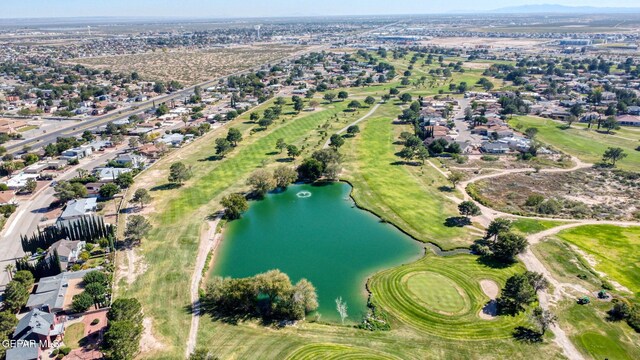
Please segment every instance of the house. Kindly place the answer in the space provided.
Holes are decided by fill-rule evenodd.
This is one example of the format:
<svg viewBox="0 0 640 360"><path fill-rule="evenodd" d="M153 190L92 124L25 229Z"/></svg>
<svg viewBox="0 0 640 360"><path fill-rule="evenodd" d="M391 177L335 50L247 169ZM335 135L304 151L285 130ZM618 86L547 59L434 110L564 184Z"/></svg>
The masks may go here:
<svg viewBox="0 0 640 360"><path fill-rule="evenodd" d="M115 158L113 161L120 165L135 168L140 168L144 166L146 162L145 158L139 155L131 154L125 153L127 154L122 154Z"/></svg>
<svg viewBox="0 0 640 360"><path fill-rule="evenodd" d="M91 215L97 210L97 198L83 198L79 199L71 200L67 202L66 207L59 219L60 220L69 220L76 219Z"/></svg>
<svg viewBox="0 0 640 360"><path fill-rule="evenodd" d="M68 165L68 161L64 159L60 159L62 160L51 160L47 162L48 169L54 170L58 170L62 169Z"/></svg>
<svg viewBox="0 0 640 360"><path fill-rule="evenodd" d="M185 136L181 134L177 133L172 133L174 134L167 134L165 135L160 139L158 141L166 144L169 145L176 147L180 146L184 141L185 140Z"/></svg>
<svg viewBox="0 0 640 360"><path fill-rule="evenodd" d="M640 106L629 106L627 109L628 114L633 115L640 115Z"/></svg>
<svg viewBox="0 0 640 360"><path fill-rule="evenodd" d="M481 145L481 150L486 153L497 154L502 154L507 153L510 149L508 145L508 144L496 142L486 142Z"/></svg>
<svg viewBox="0 0 640 360"><path fill-rule="evenodd" d="M35 179L39 176L36 174L28 174L24 172L22 172L12 177L6 181L6 184L8 188L14 190L18 190L26 186L27 181L30 179Z"/></svg>
<svg viewBox="0 0 640 360"><path fill-rule="evenodd" d="M104 183L108 182L112 182L116 180L120 174L130 172L133 170L129 168L121 168L105 167L103 168L98 168L94 169L94 174L98 179L98 181Z"/></svg>
<svg viewBox="0 0 640 360"><path fill-rule="evenodd" d="M83 292L81 285L84 275L93 271L100 270L100 268L94 268L80 271L64 272L54 276L41 278L37 284L35 291L29 297L26 306L29 310L38 309L46 309L55 314L71 309L73 295Z"/></svg>
<svg viewBox="0 0 640 360"><path fill-rule="evenodd" d="M54 314L37 309L33 309L18 322L12 338L15 343L14 347L6 351L6 360L32 360L41 359L42 351L49 348L55 344L53 343L62 339L65 329L64 323Z"/></svg>
<svg viewBox="0 0 640 360"><path fill-rule="evenodd" d="M85 247L86 243L85 241L77 241L64 239L58 241L51 245L47 251L47 258L57 253L60 266L61 270L66 270L69 264L76 263L80 254Z"/></svg>
<svg viewBox="0 0 640 360"><path fill-rule="evenodd" d="M16 196L14 191L8 190L6 191L0 191L0 206L5 205L17 204L16 203Z"/></svg>
<svg viewBox="0 0 640 360"><path fill-rule="evenodd" d="M617 119L616 119L621 126L640 126L640 117L636 116L628 115L624 115L617 117Z"/></svg>
<svg viewBox="0 0 640 360"><path fill-rule="evenodd" d="M156 144L145 144L141 146L137 149L138 153L148 158L155 159L159 158L162 154L163 150L159 148Z"/></svg>
<svg viewBox="0 0 640 360"><path fill-rule="evenodd" d="M69 149L61 153L61 158L64 159L70 160L71 159L81 159L88 156L92 154L92 147L89 145L80 145L82 146L70 149Z"/></svg>

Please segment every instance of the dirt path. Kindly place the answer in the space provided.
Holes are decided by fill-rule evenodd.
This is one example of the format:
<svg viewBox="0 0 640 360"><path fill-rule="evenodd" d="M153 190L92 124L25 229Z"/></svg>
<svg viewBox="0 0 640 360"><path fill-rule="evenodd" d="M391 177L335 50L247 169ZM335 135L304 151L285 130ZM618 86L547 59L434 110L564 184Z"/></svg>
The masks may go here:
<svg viewBox="0 0 640 360"><path fill-rule="evenodd" d="M202 274L204 269L207 264L207 258L210 252L216 248L220 238L220 234L216 234L216 229L218 224L222 217L221 214L212 221L208 221L206 226L202 231L193 275L190 288L192 308L192 316L189 334L186 345L185 356L188 358L195 350L200 317L201 313L199 291L202 279Z"/></svg>
<svg viewBox="0 0 640 360"><path fill-rule="evenodd" d="M362 117L355 121L349 124L343 128L337 131L336 134L340 134L344 132L351 126L355 125L371 116L378 109L381 104L382 103L378 103L366 114ZM323 146L323 149L329 148L330 140L331 139L327 140Z"/></svg>

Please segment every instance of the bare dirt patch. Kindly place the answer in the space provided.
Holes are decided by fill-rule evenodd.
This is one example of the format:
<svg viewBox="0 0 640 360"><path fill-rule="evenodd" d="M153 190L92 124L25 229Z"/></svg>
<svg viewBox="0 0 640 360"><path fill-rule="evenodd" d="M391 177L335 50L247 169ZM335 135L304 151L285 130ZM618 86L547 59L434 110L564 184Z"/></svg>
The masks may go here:
<svg viewBox="0 0 640 360"><path fill-rule="evenodd" d="M143 354L155 351L161 350L166 346L156 338L153 333L153 321L151 317L147 317L143 319L143 324L144 330L140 342L140 350Z"/></svg>
<svg viewBox="0 0 640 360"><path fill-rule="evenodd" d="M81 64L91 68L125 73L138 72L142 78L152 80L176 80L185 85L190 85L240 71L254 66L283 58L301 49L297 47L278 44L270 44L258 46L241 46L201 50L187 50L157 51L149 53L76 59L68 61L72 63Z"/></svg>
<svg viewBox="0 0 640 360"><path fill-rule="evenodd" d="M640 213L640 185L637 180L640 175L633 173L589 168L570 172L514 173L499 177L478 181L475 185L478 195L484 199L494 209L504 212L520 215L583 219L634 220ZM540 196L543 202L528 202L532 196Z"/></svg>

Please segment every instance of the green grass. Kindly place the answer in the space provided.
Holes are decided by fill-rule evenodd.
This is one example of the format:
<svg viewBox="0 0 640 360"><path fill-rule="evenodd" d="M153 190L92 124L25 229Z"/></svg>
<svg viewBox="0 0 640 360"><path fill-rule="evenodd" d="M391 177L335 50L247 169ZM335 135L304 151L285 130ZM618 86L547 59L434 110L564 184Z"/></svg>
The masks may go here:
<svg viewBox="0 0 640 360"><path fill-rule="evenodd" d="M593 225L568 229L557 234L558 238L575 245L585 252L596 261L595 270L606 274L608 278L621 284L633 292L636 296L640 298L640 227L631 227L627 228L608 225Z"/></svg>
<svg viewBox="0 0 640 360"><path fill-rule="evenodd" d="M80 347L80 342L84 337L84 325L81 321L80 323L75 323L65 328L65 336L64 341L65 345L71 347L69 348L75 349Z"/></svg>
<svg viewBox="0 0 640 360"><path fill-rule="evenodd" d="M561 325L565 328L572 341L581 352L588 357L595 359L628 360L640 358L640 335L636 333L624 322L613 322L606 320L606 312L611 308L611 304L606 302L595 302L589 305L579 305L573 302L561 304L562 311L557 311Z"/></svg>
<svg viewBox="0 0 640 360"><path fill-rule="evenodd" d="M631 138L628 139L598 132L594 130L587 130L583 127L574 125L568 129L562 129L562 124L553 120L530 116L523 116L519 117L515 117L508 122L513 127L520 125L523 132L525 128L536 127L539 131L537 137L540 141L568 154L575 156L584 161L592 163L600 162L603 154L608 147L622 147L628 156L617 163L617 167L627 170L640 171L640 153L634 149L638 146L638 141ZM625 130L625 134L630 134L630 130Z"/></svg>
<svg viewBox="0 0 640 360"><path fill-rule="evenodd" d="M599 276L590 266L585 259L574 251L569 244L555 238L551 238L536 244L531 248L538 259L542 259L545 263L545 267L550 270L558 281L566 283L574 283L596 292L600 287L602 282Z"/></svg>
<svg viewBox="0 0 640 360"><path fill-rule="evenodd" d="M534 234L563 224L563 222L559 221L546 220L526 219L522 218L512 221L512 227L513 229L522 233L526 235Z"/></svg>
<svg viewBox="0 0 640 360"><path fill-rule="evenodd" d="M524 268L518 264L504 269L496 269L481 263L476 255L460 255L449 257L438 257L434 255L428 255L420 261L376 274L369 282L369 287L377 304L394 317L420 331L432 335L449 339L472 340L504 339L511 338L513 329L527 321L523 313L517 316L499 316L492 320L483 320L478 316L481 310L490 299L484 294L479 282L485 279L494 281L502 287L508 277L518 272L523 272ZM438 308L432 308L423 302L417 301L408 288L407 279L416 273L420 274L425 272L436 273L454 283L463 291L470 304L463 312L451 315L441 313ZM436 286L430 289L435 292L441 291L440 287Z"/></svg>
<svg viewBox="0 0 640 360"><path fill-rule="evenodd" d="M443 314L457 314L462 312L469 307L469 300L463 290L451 279L436 272L419 272L409 275L406 281L406 286L413 301L424 304L428 308L432 309Z"/></svg>
<svg viewBox="0 0 640 360"><path fill-rule="evenodd" d="M344 345L328 344L312 344L300 348L286 358L289 359L294 360L314 360L323 359L327 360L340 359L360 359L385 360L400 359L395 356L374 352L369 349Z"/></svg>
<svg viewBox="0 0 640 360"><path fill-rule="evenodd" d="M358 205L372 211L385 220L391 222L421 241L432 242L444 248L464 247L469 245L473 238L466 228L446 227L444 223L448 217L458 216L456 204L445 196L451 195L437 189L448 184L446 178L430 165L414 166L398 163L401 159L394 154L402 148L395 143L400 132L408 129L403 125L394 125L392 121L400 110L394 105L390 103L381 106L366 122L360 123L361 134L345 145L346 167L344 178L354 185L353 196Z"/></svg>

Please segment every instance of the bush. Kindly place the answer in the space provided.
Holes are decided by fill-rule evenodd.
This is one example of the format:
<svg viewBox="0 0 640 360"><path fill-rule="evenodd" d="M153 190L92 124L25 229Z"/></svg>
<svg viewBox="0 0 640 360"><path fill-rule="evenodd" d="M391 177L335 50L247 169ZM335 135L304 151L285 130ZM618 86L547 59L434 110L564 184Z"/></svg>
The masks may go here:
<svg viewBox="0 0 640 360"><path fill-rule="evenodd" d="M94 326L97 325L100 321L100 320L96 318L97 319L92 320L90 324L90 325Z"/></svg>
<svg viewBox="0 0 640 360"><path fill-rule="evenodd" d="M72 349L70 347L67 346L59 348L59 353L65 356L70 354L68 353L70 353Z"/></svg>
<svg viewBox="0 0 640 360"><path fill-rule="evenodd" d="M545 198L541 195L539 194L533 194L529 196L525 202L525 206L536 207L540 205L544 202Z"/></svg>
<svg viewBox="0 0 640 360"><path fill-rule="evenodd" d="M497 161L500 159L496 156L488 155L483 155L482 157L481 155L481 160L490 162Z"/></svg>
<svg viewBox="0 0 640 360"><path fill-rule="evenodd" d="M561 207L560 203L556 200L554 199L550 199L540 204L537 209L537 212L541 214L552 215L556 214L560 211Z"/></svg>

